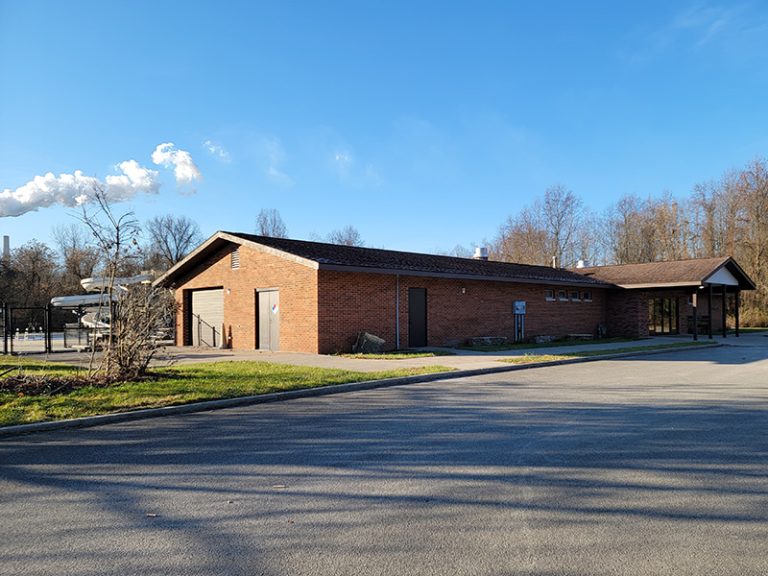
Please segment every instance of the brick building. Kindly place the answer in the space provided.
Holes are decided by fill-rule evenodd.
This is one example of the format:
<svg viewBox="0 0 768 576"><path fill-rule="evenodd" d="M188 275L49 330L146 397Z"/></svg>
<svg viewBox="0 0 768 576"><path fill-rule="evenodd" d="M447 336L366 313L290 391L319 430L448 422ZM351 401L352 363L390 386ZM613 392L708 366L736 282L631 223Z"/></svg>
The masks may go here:
<svg viewBox="0 0 768 576"><path fill-rule="evenodd" d="M677 263L655 263L676 269L672 276L659 276L658 282L645 281L656 272L645 265L583 268L572 270L490 261L327 244L219 231L156 282L174 289L178 304L177 343L183 345L231 346L236 349L265 349L322 353L349 351L358 333L364 330L385 339L389 348L456 345L477 336L503 336L511 340L527 340L537 336L561 337L571 334L642 336L652 333L688 332L689 326L716 330L722 328L722 301L727 296L737 304L739 290L755 287L732 259L686 261L700 266ZM713 304L704 324L687 320L694 315L689 296L702 308L702 299ZM713 284L723 288L714 292Z"/></svg>
<svg viewBox="0 0 768 576"><path fill-rule="evenodd" d="M609 301L608 311L614 333L635 337L664 334L711 335L717 331L726 336L727 318L732 316L732 323L738 335L739 322L740 294L742 290L755 290L755 284L732 258L727 257L580 268L578 273L616 286Z"/></svg>

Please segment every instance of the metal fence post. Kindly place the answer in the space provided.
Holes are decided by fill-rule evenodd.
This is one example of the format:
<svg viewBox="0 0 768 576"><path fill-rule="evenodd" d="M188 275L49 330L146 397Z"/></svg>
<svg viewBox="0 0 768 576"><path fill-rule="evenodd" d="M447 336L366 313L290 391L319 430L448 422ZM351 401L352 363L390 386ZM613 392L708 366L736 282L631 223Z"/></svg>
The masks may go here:
<svg viewBox="0 0 768 576"><path fill-rule="evenodd" d="M52 321L52 314L51 305L49 304L45 305L44 323L45 330L44 337L44 344L46 353L51 353L52 351L51 327Z"/></svg>
<svg viewBox="0 0 768 576"><path fill-rule="evenodd" d="M3 326L3 354L6 355L8 354L8 305L6 302L2 302Z"/></svg>

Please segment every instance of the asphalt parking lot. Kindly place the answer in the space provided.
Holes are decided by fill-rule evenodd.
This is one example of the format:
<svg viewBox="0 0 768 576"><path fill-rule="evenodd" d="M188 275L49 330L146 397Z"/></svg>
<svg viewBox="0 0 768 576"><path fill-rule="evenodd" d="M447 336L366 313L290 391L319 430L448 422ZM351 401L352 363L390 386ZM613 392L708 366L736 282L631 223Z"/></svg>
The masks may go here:
<svg viewBox="0 0 768 576"><path fill-rule="evenodd" d="M0 574L181 574L468 574L768 574L768 338L751 338L720 348L480 376L82 429L0 439Z"/></svg>

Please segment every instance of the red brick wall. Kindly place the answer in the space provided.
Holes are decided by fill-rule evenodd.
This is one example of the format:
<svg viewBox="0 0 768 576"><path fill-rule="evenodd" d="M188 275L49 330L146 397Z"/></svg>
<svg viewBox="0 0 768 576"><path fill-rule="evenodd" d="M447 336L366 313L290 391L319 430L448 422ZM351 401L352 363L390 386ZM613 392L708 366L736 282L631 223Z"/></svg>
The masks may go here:
<svg viewBox="0 0 768 576"><path fill-rule="evenodd" d="M639 338L648 336L648 321L649 313L647 292L623 290L612 290L608 293L607 304L607 337L616 337Z"/></svg>
<svg viewBox="0 0 768 576"><path fill-rule="evenodd" d="M180 307L177 326L183 328L185 297L193 289L223 287L225 327L232 334L232 347L236 349L256 348L256 288L278 288L280 292L280 350L328 353L350 350L358 331L368 331L385 339L390 350L396 347L396 275L319 271L291 260L243 246L240 250L240 268L232 270L230 262L231 247L224 248L211 256L177 284L176 297ZM678 297L680 333L688 331L687 317L692 314L686 291L636 291L591 289L592 302L570 301L571 291L584 292L584 288L500 282L399 276L399 303L400 348L408 348L408 288L425 288L427 292L427 312L428 344L435 346L457 345L475 336L501 336L514 339L513 301L526 300L525 336L549 335L559 337L574 333L595 333L599 324L605 325L609 336L643 337L648 335L648 299L652 297ZM713 304L713 329L721 330L721 300L716 294ZM699 316L707 315L707 290L699 291ZM555 301L546 301L544 291L549 288L555 292ZM558 290L566 290L569 301L559 301ZM177 331L178 344L183 343L183 329Z"/></svg>
<svg viewBox="0 0 768 576"><path fill-rule="evenodd" d="M692 322L693 310L692 305L688 303L692 291L684 289L675 290L618 290L610 292L607 303L608 319L608 336L634 337L647 337L649 333L649 302L656 298L670 298L677 299L679 333L683 335L688 334L692 326L689 321L689 317ZM722 331L722 303L720 294L715 293L712 304L712 320L713 332ZM698 316L700 321L709 315L708 300L708 289L698 291ZM706 328L703 324L698 332L706 335Z"/></svg>
<svg viewBox="0 0 768 576"><path fill-rule="evenodd" d="M227 331L231 330L233 349L254 349L256 345L256 288L278 288L280 293L280 350L317 352L318 341L317 306L317 271L296 262L244 246L240 247L240 268L232 270L230 256L233 246L220 250L205 261L178 283L175 294L180 307L177 319L177 326L182 328L185 316L183 293L192 289L214 287L224 287L224 317ZM183 330L177 330L177 344L183 344Z"/></svg>
<svg viewBox="0 0 768 576"><path fill-rule="evenodd" d="M400 348L408 348L408 287L427 288L427 310L428 344L435 346L457 345L474 336L504 336L510 339L514 337L513 301L523 300L527 301L526 338L541 335L562 336L573 333L595 333L598 324L605 323L605 290L591 289L593 302L545 301L545 288L553 288L556 294L559 287L501 282L473 281L407 276L400 276ZM321 354L350 350L358 331L368 331L385 339L389 349L396 347L396 275L334 272L320 270L318 283L319 315L319 347Z"/></svg>

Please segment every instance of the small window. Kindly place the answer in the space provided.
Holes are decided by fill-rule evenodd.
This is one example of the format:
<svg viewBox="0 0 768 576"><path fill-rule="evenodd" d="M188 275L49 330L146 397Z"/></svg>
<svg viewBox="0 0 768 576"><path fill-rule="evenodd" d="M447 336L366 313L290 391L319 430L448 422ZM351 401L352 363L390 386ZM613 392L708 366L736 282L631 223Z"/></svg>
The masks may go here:
<svg viewBox="0 0 768 576"><path fill-rule="evenodd" d="M239 248L238 248L231 252L231 267L232 269L236 269L240 268L240 257Z"/></svg>
<svg viewBox="0 0 768 576"><path fill-rule="evenodd" d="M553 289L548 289L546 290L545 291L545 300L548 301L555 301L555 294Z"/></svg>
<svg viewBox="0 0 768 576"><path fill-rule="evenodd" d="M583 297L583 301L588 302L592 302L592 295L591 291L584 291L582 295Z"/></svg>
<svg viewBox="0 0 768 576"><path fill-rule="evenodd" d="M573 301L580 301L580 295L578 290L574 291L571 291L570 294L570 300Z"/></svg>
<svg viewBox="0 0 768 576"><path fill-rule="evenodd" d="M566 290L558 290L558 300L561 301L567 301L568 299Z"/></svg>

